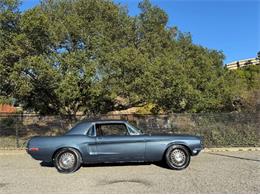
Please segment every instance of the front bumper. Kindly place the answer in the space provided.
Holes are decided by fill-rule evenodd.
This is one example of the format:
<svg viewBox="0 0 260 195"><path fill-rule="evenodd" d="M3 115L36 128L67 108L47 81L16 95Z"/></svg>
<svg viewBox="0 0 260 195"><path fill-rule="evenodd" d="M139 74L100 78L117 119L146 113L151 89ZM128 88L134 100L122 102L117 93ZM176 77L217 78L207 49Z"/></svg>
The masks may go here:
<svg viewBox="0 0 260 195"><path fill-rule="evenodd" d="M193 157L194 156L199 154L204 148L204 140L202 136L200 136L200 143L195 146L194 147L191 152L192 152Z"/></svg>
<svg viewBox="0 0 260 195"><path fill-rule="evenodd" d="M192 155L195 156L199 154L202 150L202 148L196 148L192 150Z"/></svg>

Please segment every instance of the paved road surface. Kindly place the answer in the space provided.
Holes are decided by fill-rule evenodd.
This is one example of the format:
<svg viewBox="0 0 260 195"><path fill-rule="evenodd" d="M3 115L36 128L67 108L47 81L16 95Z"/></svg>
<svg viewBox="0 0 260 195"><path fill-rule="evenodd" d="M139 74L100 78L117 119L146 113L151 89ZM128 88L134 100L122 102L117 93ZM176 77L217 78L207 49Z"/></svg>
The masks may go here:
<svg viewBox="0 0 260 195"><path fill-rule="evenodd" d="M193 158L189 168L182 171L173 171L153 164L149 165L142 164L136 165L131 164L125 165L104 166L103 165L87 167L83 167L77 172L73 174L59 174L54 167L41 166L38 161L33 160L24 153L14 154L0 154L0 193L260 193L260 151L252 152L234 152L202 153L198 156Z"/></svg>

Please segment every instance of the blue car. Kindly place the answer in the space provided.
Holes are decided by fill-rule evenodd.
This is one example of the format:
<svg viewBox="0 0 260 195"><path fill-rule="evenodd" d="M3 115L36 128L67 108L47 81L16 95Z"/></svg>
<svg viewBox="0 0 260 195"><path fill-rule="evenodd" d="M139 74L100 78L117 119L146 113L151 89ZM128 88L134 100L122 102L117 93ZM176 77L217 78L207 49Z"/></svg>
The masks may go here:
<svg viewBox="0 0 260 195"><path fill-rule="evenodd" d="M92 121L82 121L77 124L62 136L44 136L34 137L28 141L27 148L27 152L35 159L40 161L53 163L59 172L64 173L69 173L74 172L80 168L82 164L103 163L136 162L148 162L165 161L170 169L181 170L189 166L191 156L198 155L203 148L202 143L202 138L198 136L174 134L159 134L155 135L151 134L146 134L126 121L118 120L94 120Z"/></svg>

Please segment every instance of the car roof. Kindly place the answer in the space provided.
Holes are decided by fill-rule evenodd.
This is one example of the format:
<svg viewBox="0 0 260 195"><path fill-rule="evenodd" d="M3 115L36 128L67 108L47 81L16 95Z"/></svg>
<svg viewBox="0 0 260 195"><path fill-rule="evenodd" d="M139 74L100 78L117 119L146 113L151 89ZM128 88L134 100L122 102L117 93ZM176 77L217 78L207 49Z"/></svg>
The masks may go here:
<svg viewBox="0 0 260 195"><path fill-rule="evenodd" d="M126 120L112 119L85 119L79 122L82 123L124 123L128 121Z"/></svg>
<svg viewBox="0 0 260 195"><path fill-rule="evenodd" d="M121 120L107 119L85 119L81 121L80 121L73 126L75 127L73 127L66 133L67 135L78 134L84 134L86 129L87 129L92 126L93 122L95 124L103 124L101 123L105 124L110 123L110 124L117 123L124 123L128 122L125 120ZM80 126L84 126L84 128L76 128Z"/></svg>

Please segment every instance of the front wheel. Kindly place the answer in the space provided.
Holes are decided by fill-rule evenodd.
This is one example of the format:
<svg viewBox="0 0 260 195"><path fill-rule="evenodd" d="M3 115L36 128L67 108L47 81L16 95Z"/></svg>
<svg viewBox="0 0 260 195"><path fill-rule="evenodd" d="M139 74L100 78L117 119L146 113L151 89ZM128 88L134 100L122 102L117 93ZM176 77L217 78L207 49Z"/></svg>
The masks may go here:
<svg viewBox="0 0 260 195"><path fill-rule="evenodd" d="M82 160L81 157L80 153L76 150L71 148L64 148L57 152L57 153L54 158L54 164L57 170L61 173L70 173L74 172L80 168Z"/></svg>
<svg viewBox="0 0 260 195"><path fill-rule="evenodd" d="M166 162L169 168L177 170L180 170L184 169L188 167L190 162L190 154L186 147L181 145L173 145L168 148L166 153L165 156Z"/></svg>

